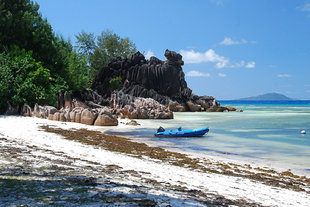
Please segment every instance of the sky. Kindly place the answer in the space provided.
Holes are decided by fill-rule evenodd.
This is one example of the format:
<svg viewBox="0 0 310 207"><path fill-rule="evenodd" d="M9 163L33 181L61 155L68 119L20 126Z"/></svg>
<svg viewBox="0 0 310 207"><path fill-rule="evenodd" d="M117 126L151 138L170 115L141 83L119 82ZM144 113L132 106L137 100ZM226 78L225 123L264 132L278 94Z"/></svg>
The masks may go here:
<svg viewBox="0 0 310 207"><path fill-rule="evenodd" d="M213 95L219 100L229 100L273 92L281 93L292 98L310 100L310 0L185 0L115 0L111 1L99 0L35 0L40 6L40 12L51 24L55 33L71 40L72 44L75 44L75 35L83 30L98 35L105 29L109 29L123 37L129 37L139 51L144 53L147 58L153 55L165 61L164 53L166 49L172 50L181 54L185 63L183 69L188 86L198 95Z"/></svg>

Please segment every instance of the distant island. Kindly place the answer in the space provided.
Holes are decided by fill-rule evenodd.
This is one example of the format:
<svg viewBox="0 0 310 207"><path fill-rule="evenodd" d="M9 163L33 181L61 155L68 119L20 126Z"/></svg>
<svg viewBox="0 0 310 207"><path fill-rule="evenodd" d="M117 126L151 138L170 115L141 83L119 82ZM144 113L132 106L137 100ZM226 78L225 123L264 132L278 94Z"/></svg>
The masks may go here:
<svg viewBox="0 0 310 207"><path fill-rule="evenodd" d="M291 100L295 100L293 99L288 97L282 94L276 93L268 93L264 94L245 98L238 99L236 100L251 101L280 101Z"/></svg>

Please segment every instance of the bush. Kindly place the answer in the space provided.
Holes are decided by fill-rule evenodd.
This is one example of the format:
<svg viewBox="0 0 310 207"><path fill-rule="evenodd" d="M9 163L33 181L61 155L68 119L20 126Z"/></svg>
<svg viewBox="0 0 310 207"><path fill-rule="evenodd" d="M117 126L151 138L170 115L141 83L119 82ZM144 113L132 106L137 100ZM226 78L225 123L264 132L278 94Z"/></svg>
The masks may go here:
<svg viewBox="0 0 310 207"><path fill-rule="evenodd" d="M57 76L54 82L51 76L50 72L47 68L43 67L42 63L35 60L32 56L32 52L30 51L26 52L23 48L22 50L17 47L13 47L15 48L9 53L1 53L0 56L0 111L2 111L6 108L9 102L13 106L22 105L24 102L32 106L36 103L43 105L45 104L56 105L56 90L67 90L68 88L67 83Z"/></svg>
<svg viewBox="0 0 310 207"><path fill-rule="evenodd" d="M110 79L109 84L110 82L110 84L113 89L117 89L121 86L122 82L122 78L118 76L119 77L117 77Z"/></svg>

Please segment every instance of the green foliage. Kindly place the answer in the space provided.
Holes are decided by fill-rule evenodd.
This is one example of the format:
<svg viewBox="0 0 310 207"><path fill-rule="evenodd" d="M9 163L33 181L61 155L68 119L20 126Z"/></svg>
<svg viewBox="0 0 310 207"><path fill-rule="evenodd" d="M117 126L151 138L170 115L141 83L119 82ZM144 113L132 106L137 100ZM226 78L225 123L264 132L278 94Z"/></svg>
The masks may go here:
<svg viewBox="0 0 310 207"><path fill-rule="evenodd" d="M88 33L84 31L82 31L82 32L75 36L77 40L76 42L78 50L81 54L83 54L87 56L89 56L94 52L95 46L95 39L96 39L94 34L92 33Z"/></svg>
<svg viewBox="0 0 310 207"><path fill-rule="evenodd" d="M80 91L86 88L89 84L89 76L90 78L89 71L89 67L87 64L87 58L73 50L70 55L69 57L68 78L68 83L72 91Z"/></svg>
<svg viewBox="0 0 310 207"><path fill-rule="evenodd" d="M56 105L57 95L59 91L69 91L70 93L86 89L90 84L94 76L101 67L105 66L113 59L118 56L125 58L131 56L136 50L135 45L127 38L122 38L109 30L105 30L97 38L91 33L87 33L83 31L76 36L77 40L77 51L74 49L69 41L60 36L55 35L50 24L42 16L39 12L39 5L31 0L0 0L0 111L6 107L9 102L13 106L27 103L33 106L35 103L44 104ZM119 79L112 80L110 82L113 87L118 88L123 80Z"/></svg>
<svg viewBox="0 0 310 207"><path fill-rule="evenodd" d="M26 103L33 105L36 103L43 104L49 100L50 90L51 85L49 79L50 75L50 71L42 66L41 62L37 62L32 56L32 52L27 52L23 49L21 50L16 47L9 54L1 53L0 56L0 107L3 108L7 106L7 102L14 106L19 105Z"/></svg>
<svg viewBox="0 0 310 207"><path fill-rule="evenodd" d="M53 71L58 69L56 65L54 64L54 60L57 59L57 51L54 44L55 40L55 36L52 30L51 26L46 19L43 19L41 15L38 11L39 9L39 5L29 0L0 0L0 50L10 50L12 46L17 45L19 48L23 48L27 51L33 50L33 57L39 61L41 61L44 66L49 68Z"/></svg>
<svg viewBox="0 0 310 207"><path fill-rule="evenodd" d="M117 89L121 86L122 82L122 78L120 77L116 77L111 79L110 80L109 82L113 89Z"/></svg>
<svg viewBox="0 0 310 207"><path fill-rule="evenodd" d="M95 37L93 33L87 33L83 31L76 36L77 40L78 49L81 53L89 56L88 60L92 70L93 74L97 73L99 69L105 66L115 58L118 57L128 58L136 52L136 48L135 43L131 42L129 38L122 38L118 35L109 30L104 30L99 36Z"/></svg>

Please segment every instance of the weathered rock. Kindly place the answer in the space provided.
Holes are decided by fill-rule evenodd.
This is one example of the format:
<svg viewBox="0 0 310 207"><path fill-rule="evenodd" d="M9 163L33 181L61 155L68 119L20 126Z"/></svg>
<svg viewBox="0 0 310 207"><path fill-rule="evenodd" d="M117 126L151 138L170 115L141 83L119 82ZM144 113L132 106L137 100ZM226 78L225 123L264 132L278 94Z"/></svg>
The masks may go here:
<svg viewBox="0 0 310 207"><path fill-rule="evenodd" d="M84 109L81 114L81 122L82 124L93 125L95 120L96 119L98 114L95 113L89 109Z"/></svg>
<svg viewBox="0 0 310 207"><path fill-rule="evenodd" d="M72 102L72 107L75 108L84 108L84 109L89 107L84 103L76 99L73 99Z"/></svg>
<svg viewBox="0 0 310 207"><path fill-rule="evenodd" d="M135 126L140 125L137 121L133 120L130 120L130 121L126 123L126 125L130 125Z"/></svg>
<svg viewBox="0 0 310 207"><path fill-rule="evenodd" d="M107 67L100 69L92 84L92 89L95 91L105 99L109 99L113 90L114 90L109 83L109 79L120 76L123 80L121 92L136 97L152 98L162 104L168 104L170 98L182 100L189 98L185 96L191 95L191 91L187 86L181 66L182 64L182 56L174 52L166 50L167 62L161 61L154 57L148 62L142 54L138 52L128 59L117 58L110 63ZM125 105L129 103L123 103L120 99L121 105ZM93 99L90 96L86 98Z"/></svg>
<svg viewBox="0 0 310 207"><path fill-rule="evenodd" d="M74 122L81 123L81 111L76 111L75 114Z"/></svg>
<svg viewBox="0 0 310 207"><path fill-rule="evenodd" d="M59 121L66 122L65 114L61 112L60 114L59 112Z"/></svg>
<svg viewBox="0 0 310 207"><path fill-rule="evenodd" d="M138 117L138 111L134 109L134 110L128 113L127 116L128 119L137 119Z"/></svg>
<svg viewBox="0 0 310 207"><path fill-rule="evenodd" d="M58 111L55 107L51 106L46 106L44 107L47 112L47 115L53 114L52 115L56 113Z"/></svg>
<svg viewBox="0 0 310 207"><path fill-rule="evenodd" d="M147 109L144 107L142 108L138 108L137 111L138 115L137 113L138 119L148 119L149 117Z"/></svg>
<svg viewBox="0 0 310 207"><path fill-rule="evenodd" d="M48 116L48 120L54 120L54 114L49 114Z"/></svg>
<svg viewBox="0 0 310 207"><path fill-rule="evenodd" d="M17 115L19 111L19 106L18 105L14 107L15 106L12 106L9 102L8 105L4 112L4 115Z"/></svg>
<svg viewBox="0 0 310 207"><path fill-rule="evenodd" d="M71 108L72 106L72 102L71 95L66 91L64 94L64 108Z"/></svg>
<svg viewBox="0 0 310 207"><path fill-rule="evenodd" d="M187 101L189 102L186 102L187 106L189 109L189 111L194 112L201 111L201 105L195 104L191 101Z"/></svg>
<svg viewBox="0 0 310 207"><path fill-rule="evenodd" d="M167 62L170 63L176 63L180 65L184 65L184 63L182 59L182 56L179 54L173 51L169 51L167 48L164 55L167 59Z"/></svg>
<svg viewBox="0 0 310 207"><path fill-rule="evenodd" d="M75 111L71 111L70 113L69 111L69 117L71 122L75 122L76 111L75 113Z"/></svg>
<svg viewBox="0 0 310 207"><path fill-rule="evenodd" d="M31 116L32 114L31 107L25 103L22 108L21 111L21 115L24 116Z"/></svg>
<svg viewBox="0 0 310 207"><path fill-rule="evenodd" d="M63 93L60 91L59 90L57 104L57 108L60 109L64 107L64 100Z"/></svg>
<svg viewBox="0 0 310 207"><path fill-rule="evenodd" d="M96 126L117 126L118 124L118 122L117 118L113 117L113 115L109 112L105 111L101 111L103 112L100 112L94 124Z"/></svg>
<svg viewBox="0 0 310 207"><path fill-rule="evenodd" d="M155 115L155 118L158 119L173 119L173 114L170 110L169 112L161 112Z"/></svg>
<svg viewBox="0 0 310 207"><path fill-rule="evenodd" d="M38 118L47 118L48 114L46 109L43 107L37 104L35 104L34 109L32 113L32 115Z"/></svg>
<svg viewBox="0 0 310 207"><path fill-rule="evenodd" d="M163 112L169 111L214 111L223 109L214 108L209 110L207 109L220 106L212 96L199 96L192 94L192 90L188 88L185 79L185 75L181 67L184 63L181 55L173 51L165 50L166 61L162 61L152 56L148 62L140 52L135 53L129 58L125 58L117 57L105 67L99 70L91 86L93 90L86 90L75 95L80 101L85 103L89 108L101 108L104 106L113 106L115 108L122 108L132 104L133 109L129 111L129 108L119 112L118 114L124 117L143 118L157 118L156 113L150 111L158 108L147 105L147 113L143 110L139 110L140 106L135 103L138 98L149 98L165 106L159 111ZM109 82L113 78L120 77L122 81L120 88L116 92ZM138 114L134 111L137 110Z"/></svg>
<svg viewBox="0 0 310 207"><path fill-rule="evenodd" d="M58 121L60 120L60 114L61 113L57 112L53 115L53 120Z"/></svg>

